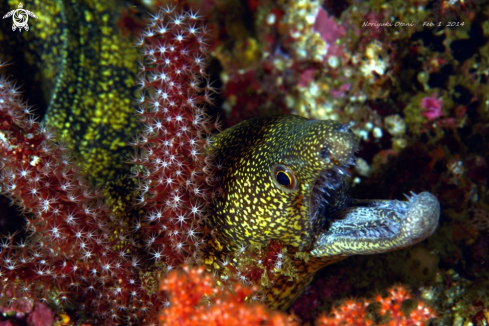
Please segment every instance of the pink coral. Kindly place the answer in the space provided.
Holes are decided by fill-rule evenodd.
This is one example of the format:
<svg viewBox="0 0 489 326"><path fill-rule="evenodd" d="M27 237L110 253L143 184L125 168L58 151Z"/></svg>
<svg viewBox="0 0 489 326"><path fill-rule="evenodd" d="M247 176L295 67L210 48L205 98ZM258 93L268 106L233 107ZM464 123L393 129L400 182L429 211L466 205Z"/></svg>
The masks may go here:
<svg viewBox="0 0 489 326"><path fill-rule="evenodd" d="M341 46L337 45L337 41L346 34L345 30L341 25L337 23L333 17L329 16L327 12L323 8L319 8L313 28L314 28L314 31L318 32L323 40L326 41L328 50L327 56L333 56L342 57L344 54Z"/></svg>
<svg viewBox="0 0 489 326"><path fill-rule="evenodd" d="M8 307L2 306L0 308L0 312L5 316L10 316L13 320L0 321L0 326L13 326L17 325L38 326L49 326L54 324L55 320L55 313L47 304L39 302L35 302L29 299L20 299Z"/></svg>
<svg viewBox="0 0 489 326"><path fill-rule="evenodd" d="M442 102L440 98L439 100L434 93L431 97L426 97L422 99L421 103L421 107L426 110L421 113L424 117L425 117L430 121L434 120L442 116L443 116L442 106Z"/></svg>
<svg viewBox="0 0 489 326"><path fill-rule="evenodd" d="M54 313L47 305L36 301L33 312L27 317L27 320L29 325L38 326L48 326L53 325L54 321L55 323Z"/></svg>

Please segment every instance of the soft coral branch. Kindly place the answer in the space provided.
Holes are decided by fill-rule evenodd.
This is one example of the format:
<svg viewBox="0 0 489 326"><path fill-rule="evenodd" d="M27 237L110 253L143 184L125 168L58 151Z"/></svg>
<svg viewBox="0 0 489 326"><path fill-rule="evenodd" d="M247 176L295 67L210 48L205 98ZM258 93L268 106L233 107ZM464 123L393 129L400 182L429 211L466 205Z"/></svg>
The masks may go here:
<svg viewBox="0 0 489 326"><path fill-rule="evenodd" d="M331 312L330 316L323 315L318 318L316 322L316 326L336 326L347 325L366 326L373 325L373 321L369 317L367 310L368 304L375 304L380 306L380 325L397 326L408 326L427 325L429 320L436 317L434 311L421 301L416 303L416 307L409 311L405 311L402 306L405 301L412 298L405 288L397 286L390 289L386 298L378 294L373 301L363 301L347 300Z"/></svg>
<svg viewBox="0 0 489 326"><path fill-rule="evenodd" d="M130 304L137 307L142 304L130 298L133 291L141 292L141 281L138 275L138 265L124 255L131 250L132 237L125 226L112 220L110 208L103 203L104 198L98 190L90 189L64 145L54 140L54 133L39 125L31 115L32 110L24 103L18 90L12 83L0 78L0 162L2 193L11 199L26 215L28 238L15 244L11 235L2 240L0 251L0 304L14 306L28 300L38 300L67 305L75 302L83 307L90 305L91 310L115 320L120 319L117 310ZM143 297L148 301L148 294Z"/></svg>
<svg viewBox="0 0 489 326"><path fill-rule="evenodd" d="M153 251L153 259L166 261L167 266L174 266L197 257L201 246L202 225L207 217L206 208L211 201L213 191L211 185L214 166L208 150L211 132L217 127L205 113L204 104L212 102L211 96L214 91L207 81L204 68L207 49L206 38L208 33L199 16L191 12L182 12L169 7L153 17L147 29L141 37L140 44L144 49L145 61L139 77L139 83L141 91L138 113L145 127L143 133L133 143L140 150L131 162L141 167L136 174L140 191L139 206L146 208L147 214L142 224L141 231L148 250Z"/></svg>
<svg viewBox="0 0 489 326"><path fill-rule="evenodd" d="M162 262L169 270L185 261L198 261L208 206L213 198L213 159L208 155L211 133L217 127L204 112L204 103L212 102L213 89L206 81L205 74L206 40L207 30L196 13L167 8L153 17L140 42L144 49L145 59L140 76L141 94L138 112L144 131L134 141L136 153L132 161L139 194L136 205L146 212L142 219L134 221L129 211L121 211L121 207L108 206L114 201L104 197L100 191L89 187L65 146L55 140L55 134L37 123L32 116L32 109L24 104L18 89L9 81L0 78L0 179L1 193L12 199L27 217L28 239L15 244L13 235L2 240L0 250L0 305L14 305L25 300L40 300L54 303L59 307L75 305L86 311L102 317L106 324L125 322L141 322L151 324L164 299L156 293L156 281L162 273Z"/></svg>
<svg viewBox="0 0 489 326"><path fill-rule="evenodd" d="M197 268L192 268L185 266L182 271L173 271L161 282L160 289L168 292L171 298L169 304L160 314L160 325L201 326L250 326L255 325L286 326L294 326L298 324L293 317L281 312L272 312L263 304L245 302L246 298L252 293L253 289L238 283L234 284L232 290L223 288L218 286L216 280L201 267Z"/></svg>

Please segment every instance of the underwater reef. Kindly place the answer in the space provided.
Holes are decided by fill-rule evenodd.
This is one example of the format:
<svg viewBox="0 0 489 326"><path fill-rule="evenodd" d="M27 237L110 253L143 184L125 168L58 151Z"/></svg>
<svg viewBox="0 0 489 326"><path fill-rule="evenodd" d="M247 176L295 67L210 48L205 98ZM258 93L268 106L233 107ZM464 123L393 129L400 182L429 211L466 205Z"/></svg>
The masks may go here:
<svg viewBox="0 0 489 326"><path fill-rule="evenodd" d="M354 120L353 130L361 139L355 168L351 172L351 195L364 198L402 198L404 194L426 190L436 195L442 208L439 225L433 236L414 247L382 255L352 257L323 269L290 310L305 320L311 320L322 310L328 311L350 296L371 298L378 291L385 291L399 283L408 285L419 298L423 298L435 308L438 318L432 321L432 325L484 325L488 323L487 273L488 235L488 107L487 64L488 9L486 1L349 1L345 2L267 1L246 6L253 20L224 5L218 9L235 13L218 20L218 26L233 31L231 39L227 33L215 54L222 66L220 74L223 84L224 103L229 125L263 112L292 113L318 119L332 119L344 123Z"/></svg>
<svg viewBox="0 0 489 326"><path fill-rule="evenodd" d="M187 1L179 7L157 1L104 4L88 1L27 1L23 6L39 17L29 19L30 31L13 32L11 18L0 21L0 130L1 170L0 227L1 325L26 325L169 324L177 320L180 324L319 325L487 325L489 321L489 272L485 264L489 254L488 139L489 109L488 68L489 1L281 1L208 1ZM411 247L376 255L353 256L322 269L286 312L270 311L264 303L271 304L259 289L271 289L283 279L299 279L298 262L310 259L291 250L285 238L249 245L244 238L233 242L237 249L221 250L233 246L216 237L215 202L227 190L220 188L226 165L213 150L219 146L219 132L254 117L272 114L295 114L311 119L330 120L349 127L358 140L354 164L341 164L345 186L352 198L402 200L405 194L431 192L440 202L441 211L438 226L433 235ZM12 0L0 3L3 14L18 7Z"/></svg>

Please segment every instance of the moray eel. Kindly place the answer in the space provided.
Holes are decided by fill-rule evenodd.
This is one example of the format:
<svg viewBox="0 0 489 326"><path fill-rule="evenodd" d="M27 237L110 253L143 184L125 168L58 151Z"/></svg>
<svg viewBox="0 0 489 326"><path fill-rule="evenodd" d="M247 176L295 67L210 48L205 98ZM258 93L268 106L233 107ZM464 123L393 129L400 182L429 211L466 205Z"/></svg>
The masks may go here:
<svg viewBox="0 0 489 326"><path fill-rule="evenodd" d="M352 255L383 253L412 245L421 241L433 233L438 223L440 208L436 197L426 192L409 197L407 201L387 200L355 200L348 196L346 166L353 164L357 141L348 126L332 121L309 120L302 117L290 115L260 117L245 121L216 135L213 149L217 161L225 167L219 176L222 190L216 201L211 222L222 251L228 250L237 252L241 246L247 247L272 241L279 241L287 246L287 252L297 277L291 279L290 274L280 275L271 285L264 287L265 300L272 308L285 309L293 302L311 280L318 269ZM239 265L239 259L231 259L235 265Z"/></svg>
<svg viewBox="0 0 489 326"><path fill-rule="evenodd" d="M131 138L137 128L132 101L135 97L136 74L139 70L138 62L140 56L132 38L124 35L121 29L116 27L128 5L120 1L32 0L23 2L24 7L38 16L29 20L30 25L36 27L21 33L12 33L12 19L1 20L0 39L0 48L9 49L0 59L14 63L15 76L26 81L26 87L32 103L33 93L40 94L33 102L46 103L47 109L44 119L48 125L59 131L61 138L67 146L78 154L78 160L89 177L94 183L101 184L113 179L125 168L120 158L130 153L129 148L126 144ZM3 0L0 9L4 12L17 8L19 0ZM22 70L24 76L18 76Z"/></svg>
<svg viewBox="0 0 489 326"><path fill-rule="evenodd" d="M214 237L209 240L210 250L202 252L204 262L225 277L226 271L219 262L244 248L253 249L276 241L287 248L288 267L278 272L272 284L262 284L266 302L273 308L284 309L290 305L310 281L317 270L351 255L380 253L405 247L421 241L433 232L438 222L439 206L437 199L429 193L414 195L406 202L378 200L355 200L348 196L347 175L346 168L353 163L357 141L347 126L331 121L309 120L298 116L282 115L255 118L241 123L222 132L213 138L213 153L217 162L224 167L217 176L221 190L212 209L209 225L213 230ZM32 84L42 84L42 93L48 108L45 120L52 126L62 132L62 138L69 147L77 151L84 168L94 182L103 183L121 173L122 165L120 158L126 150L125 143L137 127L133 117L131 101L137 68L138 55L131 39L123 36L120 30L114 27L123 7L118 2L59 0L44 1L35 0L24 3L24 7L37 15L36 26L26 33L0 33L1 47L28 49L9 58L38 69ZM17 0L4 0L2 8L4 12L18 7ZM234 269L247 262L232 257L230 261ZM2 31L11 31L10 21L3 20Z"/></svg>

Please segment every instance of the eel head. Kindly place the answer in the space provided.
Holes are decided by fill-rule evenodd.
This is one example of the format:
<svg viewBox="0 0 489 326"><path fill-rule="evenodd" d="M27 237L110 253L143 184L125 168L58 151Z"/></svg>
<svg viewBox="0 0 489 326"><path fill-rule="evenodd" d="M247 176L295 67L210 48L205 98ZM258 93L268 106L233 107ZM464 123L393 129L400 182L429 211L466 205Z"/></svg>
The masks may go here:
<svg viewBox="0 0 489 326"><path fill-rule="evenodd" d="M219 176L222 193L217 199L212 220L213 226L229 246L235 246L278 240L301 251L309 251L314 257L379 253L397 249L417 243L433 233L437 225L440 207L437 199L429 193L414 195L404 202L385 200L356 200L349 197L346 179L348 175L346 168L353 163L358 141L348 127L333 121L310 120L294 115L262 116L248 120L224 131L215 138L214 149L215 159L225 167Z"/></svg>
<svg viewBox="0 0 489 326"><path fill-rule="evenodd" d="M295 282L287 276L275 281L273 287L268 290L267 301L271 307L284 309L299 295L318 269L351 255L383 253L412 245L430 236L437 227L440 211L439 203L434 195L425 192L409 197L407 201L387 200L354 200L348 195L347 168L354 163L354 156L358 142L348 126L332 121L311 120L293 115L262 116L245 121L220 133L214 138L213 155L223 168L216 176L221 188L211 214L211 225L220 242L226 250L232 252L252 244L265 244L271 241L278 241L288 246L290 252L303 252L311 258L307 262L296 258L293 263L299 277Z"/></svg>

